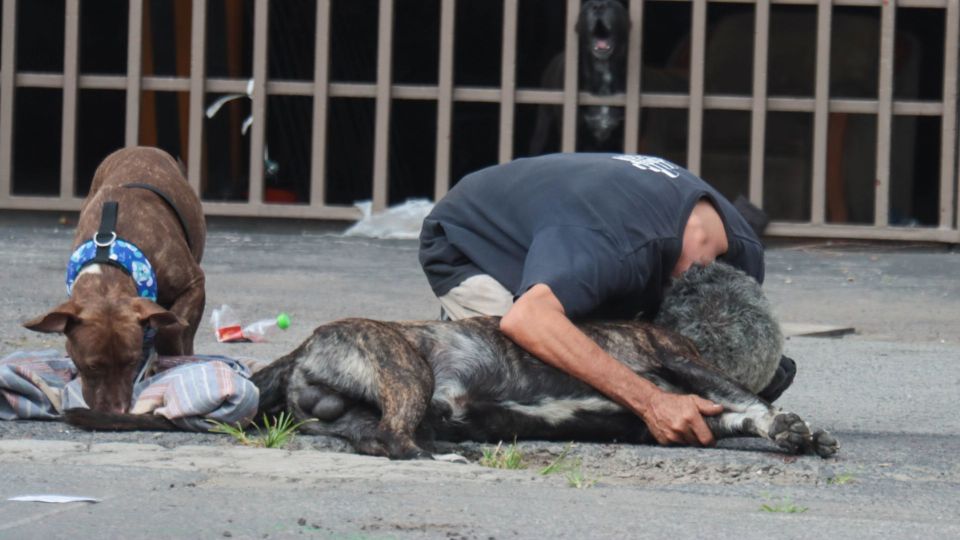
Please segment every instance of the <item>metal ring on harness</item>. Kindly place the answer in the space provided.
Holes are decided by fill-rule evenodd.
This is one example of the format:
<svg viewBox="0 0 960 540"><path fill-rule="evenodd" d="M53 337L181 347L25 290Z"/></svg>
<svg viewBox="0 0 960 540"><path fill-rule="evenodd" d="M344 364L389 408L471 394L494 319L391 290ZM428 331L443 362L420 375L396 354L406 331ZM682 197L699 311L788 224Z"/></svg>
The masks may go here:
<svg viewBox="0 0 960 540"><path fill-rule="evenodd" d="M105 242L101 242L98 238L101 233L97 232L99 233L94 234L92 240L97 247L107 247L112 246L115 242L117 238L116 232L111 232L109 233L111 236L109 240Z"/></svg>

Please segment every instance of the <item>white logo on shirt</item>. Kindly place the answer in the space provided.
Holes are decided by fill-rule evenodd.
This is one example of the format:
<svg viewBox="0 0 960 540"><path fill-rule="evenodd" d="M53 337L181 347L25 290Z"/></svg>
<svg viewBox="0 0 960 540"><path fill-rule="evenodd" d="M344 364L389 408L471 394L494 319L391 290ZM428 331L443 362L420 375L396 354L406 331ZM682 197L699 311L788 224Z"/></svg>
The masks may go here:
<svg viewBox="0 0 960 540"><path fill-rule="evenodd" d="M613 159L624 161L639 169L665 175L671 178L678 178L680 168L677 165L658 157L642 155L615 155Z"/></svg>

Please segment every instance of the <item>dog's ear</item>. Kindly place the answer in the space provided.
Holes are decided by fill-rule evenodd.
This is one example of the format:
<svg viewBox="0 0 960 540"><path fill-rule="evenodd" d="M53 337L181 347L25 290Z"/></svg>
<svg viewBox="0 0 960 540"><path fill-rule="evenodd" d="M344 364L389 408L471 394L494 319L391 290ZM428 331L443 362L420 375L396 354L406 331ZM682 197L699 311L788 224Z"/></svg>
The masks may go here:
<svg viewBox="0 0 960 540"><path fill-rule="evenodd" d="M138 298L132 301L133 308L138 317L141 324L148 324L154 328L173 325L187 326L187 323L173 313L165 309L149 299L143 298Z"/></svg>
<svg viewBox="0 0 960 540"><path fill-rule="evenodd" d="M69 323L79 322L78 309L76 305L71 302L66 302L55 308L49 312L30 321L23 323L24 327L34 331L46 333L64 333Z"/></svg>

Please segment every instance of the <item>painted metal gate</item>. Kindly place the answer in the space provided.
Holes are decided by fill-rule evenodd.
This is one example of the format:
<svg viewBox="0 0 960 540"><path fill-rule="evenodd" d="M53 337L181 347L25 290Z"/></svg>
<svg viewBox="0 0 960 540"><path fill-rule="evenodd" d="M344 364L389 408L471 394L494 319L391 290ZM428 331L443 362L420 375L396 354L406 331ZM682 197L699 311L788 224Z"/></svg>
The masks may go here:
<svg viewBox="0 0 960 540"><path fill-rule="evenodd" d="M390 204L392 108L405 101L427 102L433 106L432 189L425 196L440 198L454 182L451 157L457 149L453 116L457 104L497 105L495 161L503 162L517 157L520 107L554 106L562 117L558 151L577 151L577 116L584 106L607 106L623 110L622 152L672 151L660 140L679 123L657 121L673 112L681 113L682 142L672 147L682 164L696 173L742 160L745 195L775 218L767 233L776 236L911 240L960 243L957 202L958 184L957 89L960 0L624 0L631 21L624 93L599 96L579 87L576 21L582 0L553 1L562 23L564 76L561 89L518 85L518 18L526 0L498 0L499 37L490 47L499 47L500 75L497 85L456 84L457 11L466 8L464 0L434 0L437 10L435 84L398 83L394 76L396 20L403 0L376 1L376 52L374 81L337 80L331 73L331 10L339 0L316 0L311 80L289 80L269 77L269 16L279 2L251 0L252 64L251 77L210 76L206 67L210 0L173 0L185 44L178 73L159 75L145 67L145 48L156 47L144 22L152 0L127 0L126 65L122 74L85 73L80 65L80 18L83 0L63 0L63 67L55 72L23 70L16 63L31 51L18 50L19 11L28 9L26 0L2 0L0 59L0 209L77 210L82 199L77 170L78 127L79 93L86 90L111 90L124 93L123 145L143 144L149 94L177 93L183 117L180 149L192 186L203 194L205 121L214 95L235 94L249 97L248 174L242 199L227 201L203 197L208 215L351 219L359 216L353 205L329 202L331 140L339 129L329 116L331 100L346 98L371 102L373 113L371 172L365 180L375 210ZM60 138L48 142L59 147L59 183L53 194L18 193L15 159L18 94L25 89L51 89L61 93ZM308 195L302 200L279 202L265 195L265 123L273 96L297 96L310 100L310 138L302 183ZM684 89L675 92L656 87L644 67L645 32L658 23L648 17L666 4L686 5L689 10L684 43L672 57L683 64ZM934 148L921 148L936 161L909 183L924 181L922 197L932 201L931 217L922 223L900 217L903 193L919 196L917 187L896 191L898 171L890 165L901 148L897 125L911 133L914 118L934 118ZM779 94L771 75L784 61L771 50L792 18L809 17L812 71L807 95ZM852 219L837 203L844 200L843 159L859 148L872 183L852 194L867 207L864 219ZM791 139L803 157L800 162L779 159L771 149L772 117L799 113L810 126ZM831 63L859 58L860 47L877 50L860 63L871 70L867 97L838 95L830 86L847 75ZM898 29L897 18L912 9L931 15L938 36L922 57L908 47L914 38ZM741 149L723 152L710 150L718 131L713 120L729 112L746 119ZM717 64L749 69L750 87L742 92L712 92L708 82ZM936 96L897 96L897 83L930 68L929 55L937 60ZM731 18L717 24L709 14L720 3L748 8L747 23ZM847 12L851 9L874 10L880 21L873 27ZM753 42L745 59L731 49L739 35ZM221 0L228 15L236 2ZM720 129L719 139L730 138Z"/></svg>

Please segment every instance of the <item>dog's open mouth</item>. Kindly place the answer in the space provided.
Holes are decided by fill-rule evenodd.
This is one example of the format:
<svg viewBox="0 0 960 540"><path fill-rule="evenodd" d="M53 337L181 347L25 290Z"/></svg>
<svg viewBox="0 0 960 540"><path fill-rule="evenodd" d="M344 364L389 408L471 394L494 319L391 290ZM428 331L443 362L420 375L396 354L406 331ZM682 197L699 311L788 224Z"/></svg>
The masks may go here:
<svg viewBox="0 0 960 540"><path fill-rule="evenodd" d="M591 51L593 55L599 59L605 59L610 57L614 51L614 41L611 39L612 33L609 27L602 21L596 21L592 30L592 44Z"/></svg>

